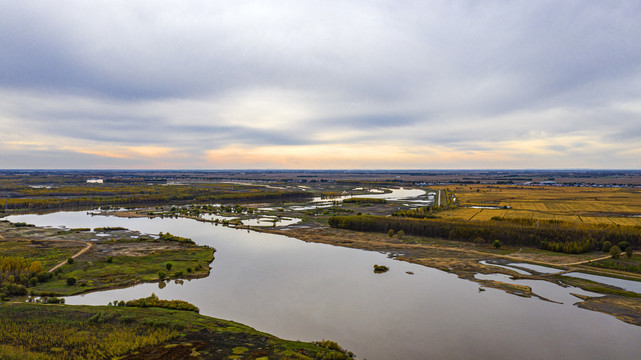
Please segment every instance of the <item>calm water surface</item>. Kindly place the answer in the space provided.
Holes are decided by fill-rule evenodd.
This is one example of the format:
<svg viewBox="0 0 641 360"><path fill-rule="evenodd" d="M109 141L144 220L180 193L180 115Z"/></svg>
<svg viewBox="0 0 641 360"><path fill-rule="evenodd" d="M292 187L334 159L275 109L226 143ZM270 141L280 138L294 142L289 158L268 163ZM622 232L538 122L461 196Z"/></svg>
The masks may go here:
<svg viewBox="0 0 641 360"><path fill-rule="evenodd" d="M641 282L602 276L589 274L578 272L569 273L563 274L563 276L574 277L589 280L600 283L616 286L623 289L641 294Z"/></svg>
<svg viewBox="0 0 641 360"><path fill-rule="evenodd" d="M151 234L166 232L191 238L199 244L209 245L217 249L210 277L186 282L182 285L170 283L162 290L155 284L144 284L125 289L105 291L66 298L69 304L99 304L148 296L154 292L162 298L186 300L198 306L202 314L237 321L283 338L306 340L332 339L356 353L360 359L598 359L641 359L641 328L624 323L611 316L577 308L569 292L582 292L578 289L565 289L550 283L536 283L533 289L562 304L513 296L491 288L479 293L479 284L437 270L390 259L385 254L304 242L284 236L249 232L186 219L157 219L90 216L83 212L61 212L47 215L10 216L9 220L26 222L42 226L88 227L120 226ZM383 274L373 274L373 264L387 265L391 270Z"/></svg>

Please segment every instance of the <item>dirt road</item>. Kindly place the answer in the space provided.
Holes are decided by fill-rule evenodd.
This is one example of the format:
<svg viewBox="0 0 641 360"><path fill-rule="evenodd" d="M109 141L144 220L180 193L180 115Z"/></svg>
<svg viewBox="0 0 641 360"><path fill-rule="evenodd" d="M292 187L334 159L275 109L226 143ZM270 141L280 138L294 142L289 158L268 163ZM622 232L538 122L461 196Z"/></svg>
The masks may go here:
<svg viewBox="0 0 641 360"><path fill-rule="evenodd" d="M94 244L87 242L83 242L86 244L85 248L82 249L75 254L71 256L71 258L75 258L83 254L89 250L93 245ZM66 264L67 264L68 260L66 260L58 264L49 270L48 272L53 272L60 267Z"/></svg>

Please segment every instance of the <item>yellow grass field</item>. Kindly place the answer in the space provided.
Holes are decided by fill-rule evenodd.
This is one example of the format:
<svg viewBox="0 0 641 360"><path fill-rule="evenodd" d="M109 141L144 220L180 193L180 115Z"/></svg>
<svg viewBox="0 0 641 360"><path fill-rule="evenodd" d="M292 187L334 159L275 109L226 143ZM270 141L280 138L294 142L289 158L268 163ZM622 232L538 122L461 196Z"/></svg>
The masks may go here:
<svg viewBox="0 0 641 360"><path fill-rule="evenodd" d="M494 216L516 218L554 219L573 222L616 224L634 226L641 226L641 189L621 188L596 188L541 186L486 185L453 185L440 187L436 189L448 189L453 192L459 205L456 209L442 213L441 216L449 216L473 221L478 220L488 220ZM473 206L510 207L507 209L474 209L467 206Z"/></svg>

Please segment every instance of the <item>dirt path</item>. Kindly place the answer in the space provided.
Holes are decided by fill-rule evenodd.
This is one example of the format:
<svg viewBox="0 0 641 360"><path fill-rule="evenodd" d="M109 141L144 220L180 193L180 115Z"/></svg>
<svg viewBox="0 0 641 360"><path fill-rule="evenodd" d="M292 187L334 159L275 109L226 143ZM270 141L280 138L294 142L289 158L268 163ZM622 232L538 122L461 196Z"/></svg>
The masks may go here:
<svg viewBox="0 0 641 360"><path fill-rule="evenodd" d="M83 242L86 244L85 248L82 249L75 254L71 256L71 258L75 258L83 254L89 250L93 245L94 244L87 242ZM65 260L55 266L48 271L49 272L53 272L60 267L66 264L68 260Z"/></svg>
<svg viewBox="0 0 641 360"><path fill-rule="evenodd" d="M595 261L598 261L610 258L613 256L609 255L606 255L608 256L605 256L598 258L587 260L571 263L561 264L559 265L566 266L581 265L587 263Z"/></svg>

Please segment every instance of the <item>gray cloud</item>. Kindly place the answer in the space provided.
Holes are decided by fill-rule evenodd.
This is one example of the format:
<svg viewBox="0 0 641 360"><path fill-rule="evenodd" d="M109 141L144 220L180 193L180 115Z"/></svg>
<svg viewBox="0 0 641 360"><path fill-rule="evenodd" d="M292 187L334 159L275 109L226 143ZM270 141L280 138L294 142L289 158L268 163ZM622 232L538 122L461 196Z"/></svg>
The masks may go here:
<svg viewBox="0 0 641 360"><path fill-rule="evenodd" d="M632 147L641 134L641 43L636 40L641 30L641 4L629 0L614 4L574 1L540 1L524 3L497 1L425 1L355 1L338 3L295 1L178 2L116 1L19 2L0 0L0 93L0 128L6 129L0 140L5 145L24 143L31 133L38 141L75 140L88 146L165 146L197 159L207 150L235 146L291 146L347 142L369 144L379 142L401 146L444 146L456 151L491 152L493 142L540 140L560 141L564 137L588 137L604 146ZM55 159L65 156L52 150L25 155L24 165L37 167L40 158ZM133 160L110 159L104 166L137 166ZM548 149L573 153L567 145L551 144ZM263 96L260 108L252 109L252 96Z"/></svg>

